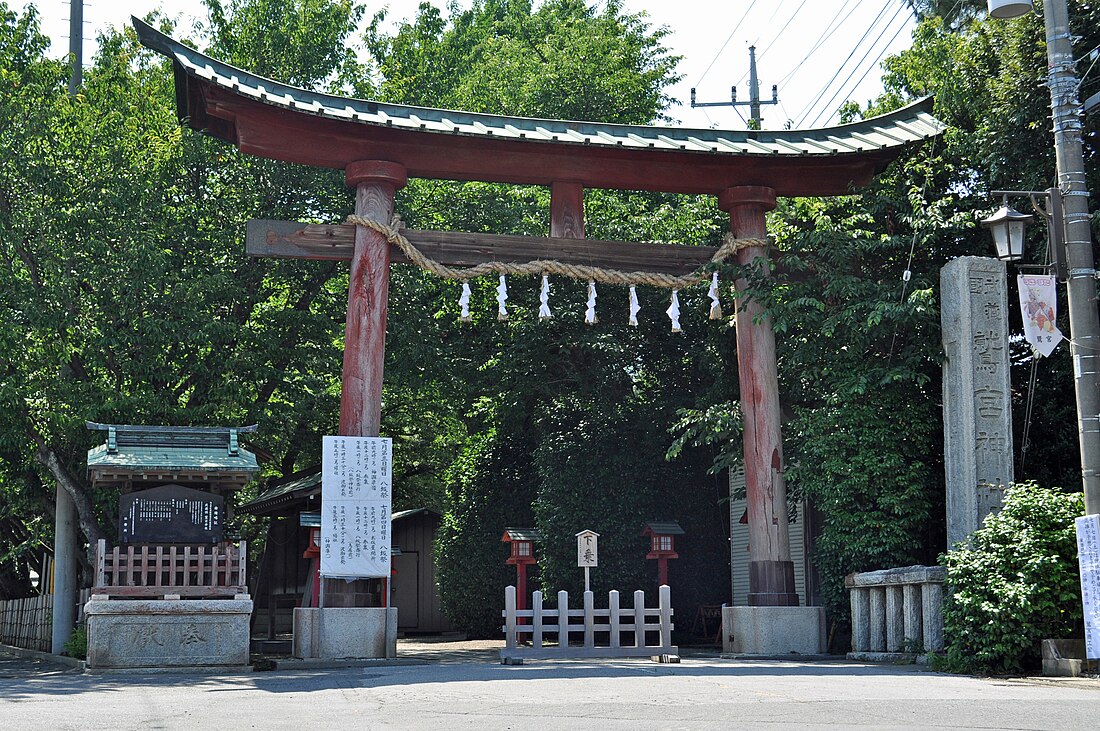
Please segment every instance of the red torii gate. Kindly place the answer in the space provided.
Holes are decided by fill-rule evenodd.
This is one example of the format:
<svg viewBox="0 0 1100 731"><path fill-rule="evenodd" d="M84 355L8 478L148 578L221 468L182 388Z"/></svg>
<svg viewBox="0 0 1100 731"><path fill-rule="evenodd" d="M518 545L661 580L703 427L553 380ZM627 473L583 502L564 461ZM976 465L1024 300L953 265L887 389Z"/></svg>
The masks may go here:
<svg viewBox="0 0 1100 731"><path fill-rule="evenodd" d="M944 126L930 115L931 99L922 100L889 115L829 129L806 131L723 131L517 118L380 103L310 92L256 76L203 55L134 18L132 22L143 44L173 59L178 116L193 128L231 142L242 151L267 158L345 170L347 183L357 189L355 214L389 225L396 191L412 177L543 185L551 187L551 237L541 238L404 230L409 241L441 263L467 266L486 261L527 261L534 258L684 274L711 259L714 248L584 240L583 191L586 187L714 195L730 217L731 232L739 239L765 239L765 214L775 206L777 196L841 196L868 182L908 147L941 134ZM344 436L378 436L379 428L390 263L405 260L379 232L359 225L322 226L253 221L248 228L249 254L351 261L339 432ZM773 327L751 297L736 313L738 364L744 423L744 457L750 537L750 606L798 606L788 539L786 495ZM742 265L768 255L765 246L750 246L736 253Z"/></svg>

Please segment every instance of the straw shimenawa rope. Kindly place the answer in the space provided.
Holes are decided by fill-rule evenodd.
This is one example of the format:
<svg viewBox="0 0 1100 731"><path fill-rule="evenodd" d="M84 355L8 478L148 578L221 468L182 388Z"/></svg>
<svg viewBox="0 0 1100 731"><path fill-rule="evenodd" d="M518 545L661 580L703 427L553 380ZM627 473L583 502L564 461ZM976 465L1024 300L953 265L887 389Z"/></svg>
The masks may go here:
<svg viewBox="0 0 1100 731"><path fill-rule="evenodd" d="M398 247L413 264L442 278L464 281L492 273L508 275L531 275L552 274L580 280L619 285L645 285L670 289L681 289L704 281L708 278L703 267L687 275L677 276L654 272L627 272L586 265L569 264L551 260L536 260L524 263L492 261L465 268L450 267L429 258L413 246L400 232L401 220L396 214L390 226L362 216L350 215L347 219L348 223L369 228L380 234L389 242ZM715 263L725 260L743 248L767 246L766 238L737 238L728 233L709 263Z"/></svg>

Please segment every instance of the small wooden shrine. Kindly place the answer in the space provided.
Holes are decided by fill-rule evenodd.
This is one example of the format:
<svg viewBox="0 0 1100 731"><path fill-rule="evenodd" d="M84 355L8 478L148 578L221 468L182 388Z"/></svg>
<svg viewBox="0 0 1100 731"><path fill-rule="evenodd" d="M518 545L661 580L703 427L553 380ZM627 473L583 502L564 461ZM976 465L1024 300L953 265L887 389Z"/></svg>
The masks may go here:
<svg viewBox="0 0 1100 731"><path fill-rule="evenodd" d="M119 542L112 548L102 539L97 546L94 585L85 611L88 618L88 669L145 668L243 667L249 662L248 624L253 606L247 590L246 543L230 541L225 529L229 514L225 496L243 487L258 469L256 457L238 443L239 434L255 431L256 427L224 428L113 425L89 422L87 428L107 432L104 443L88 451L88 476L93 486L119 489Z"/></svg>
<svg viewBox="0 0 1100 731"><path fill-rule="evenodd" d="M684 531L676 521L656 521L646 523L642 535L650 539L650 550L645 558L658 561L658 569L657 586L668 585L668 560L680 558L675 548L675 536L684 535Z"/></svg>

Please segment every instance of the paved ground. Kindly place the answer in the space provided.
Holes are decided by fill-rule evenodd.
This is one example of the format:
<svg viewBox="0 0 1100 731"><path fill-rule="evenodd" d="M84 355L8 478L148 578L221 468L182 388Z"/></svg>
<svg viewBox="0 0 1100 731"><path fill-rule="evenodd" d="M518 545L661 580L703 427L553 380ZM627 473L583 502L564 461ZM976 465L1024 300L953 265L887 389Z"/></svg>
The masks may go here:
<svg viewBox="0 0 1100 731"><path fill-rule="evenodd" d="M713 657L685 658L681 665L660 665L645 661L543 661L514 667L498 665L491 647L431 644L403 646L402 653L431 662L425 664L327 670L284 670L225 676L131 674L89 675L45 663L0 655L0 729L348 729L539 729L695 729L757 725L772 728L904 728L1079 729L1096 728L1100 719L1100 680L991 680L938 674L913 666L877 666L837 661L808 663L725 660Z"/></svg>

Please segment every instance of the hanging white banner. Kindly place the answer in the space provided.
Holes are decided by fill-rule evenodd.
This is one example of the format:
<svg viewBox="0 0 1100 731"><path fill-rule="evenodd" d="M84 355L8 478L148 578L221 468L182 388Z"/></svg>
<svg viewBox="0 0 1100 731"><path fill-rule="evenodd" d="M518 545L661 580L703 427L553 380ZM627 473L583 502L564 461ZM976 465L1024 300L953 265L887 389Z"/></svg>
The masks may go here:
<svg viewBox="0 0 1100 731"><path fill-rule="evenodd" d="M1054 275L1018 275L1018 285L1025 337L1042 356L1049 356L1063 338L1062 334L1056 326L1057 309L1056 281Z"/></svg>

